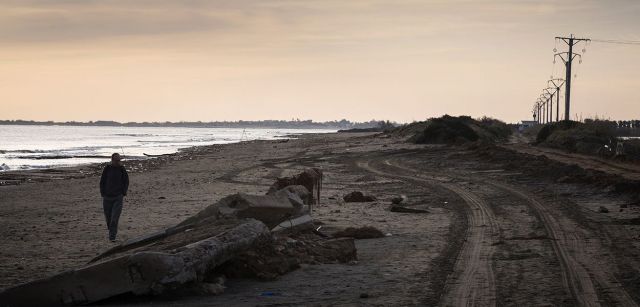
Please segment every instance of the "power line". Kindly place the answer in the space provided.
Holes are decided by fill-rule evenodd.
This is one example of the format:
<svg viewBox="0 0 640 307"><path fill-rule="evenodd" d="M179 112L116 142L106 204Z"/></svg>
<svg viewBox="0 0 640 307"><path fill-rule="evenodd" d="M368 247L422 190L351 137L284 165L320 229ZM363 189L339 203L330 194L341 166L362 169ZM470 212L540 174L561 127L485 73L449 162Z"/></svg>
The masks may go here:
<svg viewBox="0 0 640 307"><path fill-rule="evenodd" d="M586 50L584 47L582 50L582 54L574 52L574 48L579 42L584 42L588 45L591 40L587 38L577 38L572 35L568 37L555 37L554 58L550 80L547 81L547 88L543 90L543 94L538 99L534 105L533 110L534 120L540 123L546 123L553 122L553 98L556 97L556 117L555 121L559 121L560 88L563 84L565 88L564 95L565 100L564 115L564 119L568 121L570 118L570 105L571 83L573 77L577 77L577 73L573 72L576 76L572 76L572 61L578 57L580 64L582 61L582 57ZM554 77L556 74L556 58L560 58L563 62L565 78L563 79ZM568 51L562 52L558 52L557 48L559 40L568 46ZM551 83L555 86L551 87L549 83ZM634 41L623 41L627 43ZM636 43L640 44L640 41Z"/></svg>
<svg viewBox="0 0 640 307"><path fill-rule="evenodd" d="M591 39L581 38L576 38L572 35L569 37L556 37L556 39L559 39L566 43L568 47L568 52L563 52L557 53L553 56L558 56L562 59L565 64L565 71L566 75L565 80L565 120L568 121L570 120L569 113L570 115L570 105L571 83L571 72L573 59L577 56L581 59L582 55L573 52L573 47L580 42L584 41L587 42Z"/></svg>
<svg viewBox="0 0 640 307"><path fill-rule="evenodd" d="M613 44L634 45L640 45L640 41L624 40L603 39L591 39L592 42L606 43Z"/></svg>

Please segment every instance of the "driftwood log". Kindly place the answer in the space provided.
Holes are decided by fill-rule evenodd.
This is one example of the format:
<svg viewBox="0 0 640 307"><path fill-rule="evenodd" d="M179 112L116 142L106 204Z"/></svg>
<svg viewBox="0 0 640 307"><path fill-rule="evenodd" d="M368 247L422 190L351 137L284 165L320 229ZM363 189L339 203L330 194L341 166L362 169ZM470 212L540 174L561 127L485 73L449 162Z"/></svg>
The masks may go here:
<svg viewBox="0 0 640 307"><path fill-rule="evenodd" d="M257 240L270 237L270 231L263 223L249 218L224 233L193 243L172 251L144 251L93 264L86 267L65 272L46 279L39 280L8 289L0 293L1 306L54 306L87 304L125 293L143 294L152 293L159 293L202 281L206 274L221 264L251 248Z"/></svg>

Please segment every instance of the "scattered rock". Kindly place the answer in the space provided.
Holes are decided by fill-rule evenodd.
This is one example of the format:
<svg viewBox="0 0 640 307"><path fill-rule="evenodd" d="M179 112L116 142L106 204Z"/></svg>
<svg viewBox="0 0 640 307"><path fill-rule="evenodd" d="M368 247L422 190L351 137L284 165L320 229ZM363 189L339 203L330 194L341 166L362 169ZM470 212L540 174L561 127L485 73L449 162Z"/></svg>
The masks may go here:
<svg viewBox="0 0 640 307"><path fill-rule="evenodd" d="M391 202L392 204L397 205L401 204L404 200L405 199L400 196L397 196L393 198L392 197Z"/></svg>
<svg viewBox="0 0 640 307"><path fill-rule="evenodd" d="M332 236L337 237L350 237L356 239L361 239L380 238L385 236L383 232L382 232L376 228L369 226L365 226L359 228L349 227L341 231L337 232Z"/></svg>
<svg viewBox="0 0 640 307"><path fill-rule="evenodd" d="M606 207L602 206L600 206L598 210L598 212L603 213L608 213L609 211Z"/></svg>
<svg viewBox="0 0 640 307"><path fill-rule="evenodd" d="M343 199L346 202L369 202L376 201L376 199L374 196L366 195L359 191L354 191L344 196Z"/></svg>
<svg viewBox="0 0 640 307"><path fill-rule="evenodd" d="M359 297L362 298L369 298L369 297L368 293L361 293Z"/></svg>
<svg viewBox="0 0 640 307"><path fill-rule="evenodd" d="M165 199L167 198L163 196L159 196L161 197L158 197L158 199Z"/></svg>
<svg viewBox="0 0 640 307"><path fill-rule="evenodd" d="M401 202L406 202L407 197L403 195L399 196L397 196L392 198L391 200L392 204L397 205L403 203Z"/></svg>

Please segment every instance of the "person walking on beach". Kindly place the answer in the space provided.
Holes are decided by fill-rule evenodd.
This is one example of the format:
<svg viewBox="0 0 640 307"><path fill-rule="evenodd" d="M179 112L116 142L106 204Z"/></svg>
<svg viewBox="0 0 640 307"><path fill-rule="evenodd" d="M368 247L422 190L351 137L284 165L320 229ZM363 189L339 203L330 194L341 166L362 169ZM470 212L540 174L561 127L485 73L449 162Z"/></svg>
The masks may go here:
<svg viewBox="0 0 640 307"><path fill-rule="evenodd" d="M106 166L102 173L100 181L100 193L103 199L103 207L109 234L109 239L111 242L115 242L117 233L117 228L119 219L122 209L124 196L126 196L129 183L128 173L121 163L121 157L117 152L111 155L111 163Z"/></svg>

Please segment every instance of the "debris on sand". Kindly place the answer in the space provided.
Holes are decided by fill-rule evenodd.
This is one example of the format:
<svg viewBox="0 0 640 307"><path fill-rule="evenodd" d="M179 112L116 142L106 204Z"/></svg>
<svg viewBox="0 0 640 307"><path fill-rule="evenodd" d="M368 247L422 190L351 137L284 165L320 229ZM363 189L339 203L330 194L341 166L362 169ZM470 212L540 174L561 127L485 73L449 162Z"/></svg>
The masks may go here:
<svg viewBox="0 0 640 307"><path fill-rule="evenodd" d="M304 186L309 192L313 201L314 199L316 204L319 204L321 190L322 188L323 173L321 169L317 168L310 168L303 171L302 173L289 177L276 178L276 180L269 190L268 194L271 194L289 186L293 186L298 185Z"/></svg>
<svg viewBox="0 0 640 307"><path fill-rule="evenodd" d="M354 191L344 196L343 199L346 202L369 202L376 201L376 197L369 195L364 195L362 192L358 191Z"/></svg>
<svg viewBox="0 0 640 307"><path fill-rule="evenodd" d="M359 228L349 227L341 231L336 232L333 236L336 237L348 237L356 239L361 239L380 238L385 236L383 232L374 227L370 226L364 226Z"/></svg>
<svg viewBox="0 0 640 307"><path fill-rule="evenodd" d="M347 263L357 259L357 253L353 239L349 238L325 239L311 232L304 232L289 237L275 236L258 244L252 249L236 257L219 268L218 272L230 278L257 278L263 280L272 280L284 274L299 268L301 264L334 263Z"/></svg>
<svg viewBox="0 0 640 307"><path fill-rule="evenodd" d="M412 208L404 206L397 205L393 205L390 207L390 211L392 212L407 213L429 213L429 211L428 210Z"/></svg>
<svg viewBox="0 0 640 307"><path fill-rule="evenodd" d="M407 197L405 195L401 195L392 198L391 201L393 205L398 205L402 203L407 201Z"/></svg>
<svg viewBox="0 0 640 307"><path fill-rule="evenodd" d="M326 238L314 232L315 228L306 205L310 204L312 199L310 191L302 185L289 185L265 195L252 195L241 193L230 195L211 205L176 226L122 243L95 258L84 267L71 270L46 278L7 289L0 293L0 301L3 305L18 306L51 306L88 304L124 294L145 295L190 293L219 294L224 291L224 276L248 275L265 279L274 278L299 267L301 263L348 262L358 259L353 238ZM302 178L307 172L293 178Z"/></svg>
<svg viewBox="0 0 640 307"><path fill-rule="evenodd" d="M598 212L603 213L609 213L609 211L606 207L602 206L600 206L598 210Z"/></svg>

